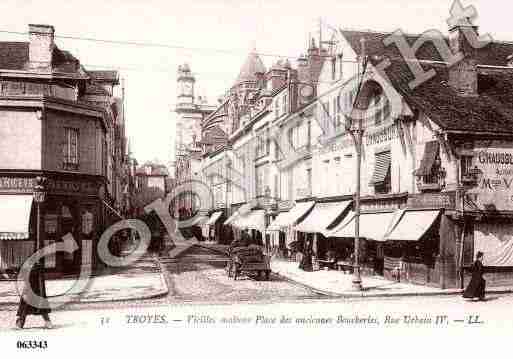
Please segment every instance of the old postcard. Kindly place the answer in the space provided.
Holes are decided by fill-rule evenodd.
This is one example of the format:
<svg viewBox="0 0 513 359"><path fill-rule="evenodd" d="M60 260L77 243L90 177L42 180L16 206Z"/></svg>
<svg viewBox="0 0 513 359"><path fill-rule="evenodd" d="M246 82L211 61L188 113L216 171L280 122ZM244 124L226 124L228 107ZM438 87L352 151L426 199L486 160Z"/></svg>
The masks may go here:
<svg viewBox="0 0 513 359"><path fill-rule="evenodd" d="M233 0L149 1L135 0L1 1L0 14L0 348L11 357L41 355L111 355L131 357L154 355L253 357L379 356L432 357L437 350L457 355L489 348L482 337L507 333L512 326L513 279L513 7L507 3L473 0L406 1L352 0L291 1Z"/></svg>

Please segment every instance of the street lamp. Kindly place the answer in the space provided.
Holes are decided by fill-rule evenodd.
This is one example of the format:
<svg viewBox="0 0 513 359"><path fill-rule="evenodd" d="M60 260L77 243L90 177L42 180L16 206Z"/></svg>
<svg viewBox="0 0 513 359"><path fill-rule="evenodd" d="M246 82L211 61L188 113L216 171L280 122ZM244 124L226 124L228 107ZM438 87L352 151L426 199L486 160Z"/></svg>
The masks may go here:
<svg viewBox="0 0 513 359"><path fill-rule="evenodd" d="M37 213L36 236L36 251L42 250L43 246L43 242L41 234L41 207L42 203L46 200L46 196L45 187L47 181L48 180L44 177L37 176L36 179L36 184L33 191L33 197L37 207ZM44 264L44 256L39 260L39 264L42 268Z"/></svg>
<svg viewBox="0 0 513 359"><path fill-rule="evenodd" d="M360 229L360 218L361 176L361 160L362 152L363 130L362 115L361 111L355 111L358 115L356 127L353 126L353 118L348 118L351 122L347 128L354 142L356 154L356 185L354 197L355 226L354 247L354 261L352 285L353 289L360 291L363 290L361 278L359 257L360 237L359 233ZM363 37L360 41L361 45L361 64L362 68L358 72L360 77L357 92L354 98L353 109L358 101L366 69L366 61L365 40Z"/></svg>

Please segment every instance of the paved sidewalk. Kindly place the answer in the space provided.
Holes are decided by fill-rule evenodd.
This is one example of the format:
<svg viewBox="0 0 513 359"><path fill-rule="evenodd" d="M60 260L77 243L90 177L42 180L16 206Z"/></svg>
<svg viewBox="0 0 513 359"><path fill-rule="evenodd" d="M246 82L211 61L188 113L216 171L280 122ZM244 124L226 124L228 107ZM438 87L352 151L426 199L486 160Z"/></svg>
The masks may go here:
<svg viewBox="0 0 513 359"><path fill-rule="evenodd" d="M442 289L387 280L382 277L374 276L362 276L363 291L355 291L352 287L352 274L346 274L342 271L330 270L321 270L313 272L306 272L298 268L298 263L288 261L273 259L271 262L272 271L289 280L305 286L316 292L330 296L345 297L377 297L400 296L439 295L456 294L460 294L462 290L456 289ZM494 287L492 288L487 288L487 293L504 293L513 292L513 288L505 287Z"/></svg>
<svg viewBox="0 0 513 359"><path fill-rule="evenodd" d="M159 272L154 273L146 273L134 275L133 273L121 273L109 275L93 277L89 283L89 287L82 293L75 291L68 291L76 282L72 279L46 280L47 294L51 303L83 303L104 302L128 300L137 300L154 298L166 295L169 291L164 276ZM19 303L19 296L16 286L16 281L0 281L0 305L4 304L15 304Z"/></svg>

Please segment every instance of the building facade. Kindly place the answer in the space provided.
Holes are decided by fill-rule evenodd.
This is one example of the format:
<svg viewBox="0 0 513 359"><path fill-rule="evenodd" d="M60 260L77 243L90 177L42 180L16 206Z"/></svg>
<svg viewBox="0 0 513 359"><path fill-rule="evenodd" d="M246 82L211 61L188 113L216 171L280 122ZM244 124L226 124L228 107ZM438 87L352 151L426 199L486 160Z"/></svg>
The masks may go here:
<svg viewBox="0 0 513 359"><path fill-rule="evenodd" d="M225 144L214 148L203 147L201 164L203 180L212 189L213 205L208 209L211 214L221 212L228 220L215 225L218 240L230 241L240 228L247 227L260 234L268 247L277 247L282 255L311 248L316 259L322 259L332 250L342 262L353 261L355 228L355 191L360 181L360 262L364 273L444 288L461 286L470 278L465 269L471 263L477 251L483 251L492 284L513 281L511 255L511 155L511 84L513 47L505 42L477 43L467 34L477 35L477 27L467 23L459 23L449 29L449 35L438 38L367 31L341 31L325 42L311 41L306 56L300 56L295 66L284 60L266 69L256 53L250 54L234 84L218 107L202 121L203 138L209 129L217 127L228 135ZM357 178L358 157L360 161L360 174Z"/></svg>
<svg viewBox="0 0 513 359"><path fill-rule="evenodd" d="M81 265L99 265L95 247L98 239L106 225L106 205L117 199L113 185L118 179L112 168L113 132L117 117L114 111L112 93L98 92L95 74L90 74L72 54L57 47L54 41L54 27L46 25L29 25L29 42L0 42L0 80L1 84L0 99L0 178L1 209L3 221L0 230L0 265L3 270L15 270L35 251L36 213L32 197L36 176L46 178L46 200L41 206L42 238L45 244L60 242L65 235L72 235L80 248L72 253L60 252L46 258L46 267L57 272L76 272Z"/></svg>

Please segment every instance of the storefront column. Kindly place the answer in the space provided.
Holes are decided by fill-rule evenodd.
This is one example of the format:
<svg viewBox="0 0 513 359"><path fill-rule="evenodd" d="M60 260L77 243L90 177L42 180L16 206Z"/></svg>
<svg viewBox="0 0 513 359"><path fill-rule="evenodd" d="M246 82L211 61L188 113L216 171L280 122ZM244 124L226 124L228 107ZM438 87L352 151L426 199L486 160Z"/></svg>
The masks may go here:
<svg viewBox="0 0 513 359"><path fill-rule="evenodd" d="M456 225L454 221L446 215L441 215L440 226L439 232L440 242L439 255L437 261L437 266L439 267L440 279L439 285L442 289L449 288L454 288L457 286L456 259L457 246L456 245L456 231L455 229Z"/></svg>

